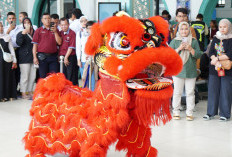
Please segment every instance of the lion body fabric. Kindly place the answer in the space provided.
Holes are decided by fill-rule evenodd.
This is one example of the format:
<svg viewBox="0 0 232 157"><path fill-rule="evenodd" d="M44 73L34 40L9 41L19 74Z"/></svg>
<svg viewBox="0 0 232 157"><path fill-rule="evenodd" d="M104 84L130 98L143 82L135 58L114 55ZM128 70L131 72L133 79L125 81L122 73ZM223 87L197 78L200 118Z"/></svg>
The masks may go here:
<svg viewBox="0 0 232 157"><path fill-rule="evenodd" d="M29 152L28 157L44 157L47 155L53 155L57 153L65 154L71 157L106 157L108 148L112 144L117 142L116 149L120 151L122 150L126 151L128 157L157 157L157 150L151 146L150 137L151 139L151 130L150 126L168 122L171 118L169 106L173 90L171 86L158 91L150 91L129 89L126 84L126 80L130 79L149 65L153 63L161 63L165 68L165 74L170 76L176 74L181 70L182 64L181 60L177 53L172 49L166 46L155 47L134 51L135 46L142 46L141 37L143 33L143 28L138 20L128 17L114 17L110 18L101 24L97 24L93 26L92 34L87 42L86 51L90 54L96 51L99 45L105 44L108 49L115 54L122 54L122 50L118 51L110 47L106 43L102 42L104 34L108 34L107 42L109 42L110 32L120 31L126 33L131 43L131 52L127 49L126 54L131 54L128 58L121 60L114 56L110 56L104 60L104 70L108 72L99 72L100 79L94 92L72 85L70 81L66 80L64 75L59 73L50 75L46 78L39 81L34 94L34 98L30 112L32 118L29 129L24 138L25 147ZM168 26L161 17L156 17L151 19L154 23L158 32L164 35L163 43L165 43L167 36Z"/></svg>

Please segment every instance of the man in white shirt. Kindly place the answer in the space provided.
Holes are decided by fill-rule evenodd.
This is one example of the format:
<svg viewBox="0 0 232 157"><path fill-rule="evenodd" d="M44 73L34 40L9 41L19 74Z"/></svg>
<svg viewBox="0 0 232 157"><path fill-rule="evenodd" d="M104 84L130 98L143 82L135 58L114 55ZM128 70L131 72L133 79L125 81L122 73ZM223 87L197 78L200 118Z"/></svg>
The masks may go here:
<svg viewBox="0 0 232 157"><path fill-rule="evenodd" d="M15 13L11 12L8 12L7 17L7 22L10 24L4 27L4 32L5 34L9 34L11 38L13 45L14 48L18 48L19 47L16 43L16 38L17 34L21 31L19 26L16 25L16 18Z"/></svg>
<svg viewBox="0 0 232 157"><path fill-rule="evenodd" d="M72 17L70 18L72 22L70 24L70 29L74 31L76 34L80 31L81 27L81 25L79 19L82 15L83 17L82 11L81 10L77 8L78 9L74 8L72 11Z"/></svg>
<svg viewBox="0 0 232 157"><path fill-rule="evenodd" d="M20 30L21 32L24 28L23 29L23 24L22 23L24 18L28 17L28 16L27 12L20 12L19 15L19 19L20 25L18 25L21 30ZM35 25L33 25L33 29L36 30L38 27Z"/></svg>
<svg viewBox="0 0 232 157"><path fill-rule="evenodd" d="M16 25L16 17L15 13L11 12L8 12L7 17L7 22L10 24L4 27L4 32L5 34L9 34L11 38L11 41L15 51L16 56L16 60L18 57L18 47L19 47L16 43L16 38L17 34L23 29L20 29L19 25ZM15 71L15 76L16 86L17 86L20 80L20 71L18 67ZM17 88L19 89L18 86Z"/></svg>

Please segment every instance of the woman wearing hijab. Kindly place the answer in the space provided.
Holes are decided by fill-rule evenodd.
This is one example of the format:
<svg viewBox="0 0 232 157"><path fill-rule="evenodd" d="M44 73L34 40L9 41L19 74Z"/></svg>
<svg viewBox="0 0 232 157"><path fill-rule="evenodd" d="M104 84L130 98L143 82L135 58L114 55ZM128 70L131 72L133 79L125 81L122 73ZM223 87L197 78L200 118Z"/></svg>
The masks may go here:
<svg viewBox="0 0 232 157"><path fill-rule="evenodd" d="M173 119L178 120L180 119L181 98L183 91L185 85L186 95L187 104L186 115L186 120L192 121L194 119L193 114L193 110L195 106L195 94L194 92L195 88L195 84L197 75L196 62L197 59L200 58L203 52L201 51L200 50L199 45L196 39L192 37L189 24L186 22L181 22L178 27L179 27L178 30L176 38L175 38L171 41L170 46L171 47L176 50L176 51L180 56L182 59L183 63L183 67L182 71L178 75L173 77L174 85L174 90L172 106L173 106Z"/></svg>
<svg viewBox="0 0 232 157"><path fill-rule="evenodd" d="M15 52L11 41L11 37L8 35L3 33L3 25L1 21L0 24L0 65L0 102L2 102L6 101L10 99L17 98L16 84L14 70L12 70L17 68L17 63L15 55ZM3 51L12 55L13 59L13 61L11 62L6 62L3 57Z"/></svg>
<svg viewBox="0 0 232 157"><path fill-rule="evenodd" d="M89 36L89 35L86 29L86 24L88 21L88 20L86 16L81 16L80 19L81 29L80 31L76 33L76 52L78 64L80 71L81 76L83 75L84 65L87 59L88 59L88 55L84 52L85 50L85 45Z"/></svg>
<svg viewBox="0 0 232 157"><path fill-rule="evenodd" d="M86 83L82 82L83 86L84 87L85 87L84 84L87 86L89 81L88 82L88 78L86 79L83 78L83 76L86 76L87 71L84 71L85 64L91 62L92 59L91 56L87 55L85 52L85 46L88 38L90 34L89 33L86 28L86 24L89 23L87 17L85 16L81 16L80 18L81 30L76 35L76 52L78 63L79 68L82 79L82 80L86 80ZM95 80L94 73L92 73L91 78L91 90L93 91L95 88ZM90 24L89 27L91 27ZM90 68L85 68L88 69Z"/></svg>
<svg viewBox="0 0 232 157"><path fill-rule="evenodd" d="M219 23L219 30L214 37L209 51L209 56L211 60L211 62L209 68L209 76L208 95L207 114L203 117L205 120L209 120L213 118L214 118L214 116L218 114L218 106L220 111L219 115L220 115L219 121L226 121L230 118L231 114L232 92L232 71L231 67L232 55L232 27L230 21L226 19L222 19ZM224 65L222 63L226 61L229 61L230 67L231 68L226 69Z"/></svg>
<svg viewBox="0 0 232 157"><path fill-rule="evenodd" d="M32 49L33 47L32 40L34 33L35 30L34 30L30 19L28 18L24 18L23 21L23 26L24 30L18 33L16 39L16 43L20 46L19 50L19 54L18 60L21 73L20 76L20 92L22 93L22 97L23 99L27 99L32 98L33 88L36 76L36 68L34 67L33 60L33 56Z"/></svg>

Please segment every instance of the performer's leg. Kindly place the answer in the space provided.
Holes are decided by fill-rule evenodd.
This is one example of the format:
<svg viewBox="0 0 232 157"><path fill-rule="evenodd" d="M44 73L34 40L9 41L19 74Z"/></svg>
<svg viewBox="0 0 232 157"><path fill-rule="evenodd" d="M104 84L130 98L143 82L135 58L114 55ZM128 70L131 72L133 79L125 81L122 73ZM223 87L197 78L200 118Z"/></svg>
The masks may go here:
<svg viewBox="0 0 232 157"><path fill-rule="evenodd" d="M128 128L125 128L126 131L123 131L119 137L119 140L116 146L116 149L119 150L128 150L127 155L128 157L132 156L135 157L156 157L157 155L157 151L155 148L151 147L150 141L151 133L151 129L142 125L138 125L138 123L133 121L129 124Z"/></svg>

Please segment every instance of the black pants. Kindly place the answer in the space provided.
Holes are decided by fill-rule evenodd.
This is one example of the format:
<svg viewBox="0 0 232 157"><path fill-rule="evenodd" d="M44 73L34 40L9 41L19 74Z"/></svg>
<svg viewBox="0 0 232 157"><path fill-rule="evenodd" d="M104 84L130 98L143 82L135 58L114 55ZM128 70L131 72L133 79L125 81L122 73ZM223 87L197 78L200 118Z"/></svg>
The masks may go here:
<svg viewBox="0 0 232 157"><path fill-rule="evenodd" d="M19 62L17 62L17 68L14 70L15 72L14 71L15 75L16 87L17 89L17 87L20 82L20 73ZM17 61L18 59L19 61L19 48L16 48L15 51Z"/></svg>
<svg viewBox="0 0 232 157"><path fill-rule="evenodd" d="M229 118L231 117L231 113L232 95L232 76L227 76L219 77L215 75L209 75L208 97L207 112L210 116L214 116L218 114L218 107L220 111L219 115L222 117Z"/></svg>
<svg viewBox="0 0 232 157"><path fill-rule="evenodd" d="M12 67L12 63L9 63L5 62L0 56L0 99L7 98L5 99L13 98L17 98L16 84L15 77L15 71L11 69ZM0 54L1 56L1 52Z"/></svg>
<svg viewBox="0 0 232 157"><path fill-rule="evenodd" d="M69 65L67 66L64 65L64 73L67 79L73 83L73 85L78 85L78 71L79 67L77 65L77 60L76 55L70 55L68 59L69 61Z"/></svg>
<svg viewBox="0 0 232 157"><path fill-rule="evenodd" d="M39 60L39 72L40 78L44 78L50 73L57 73L58 71L58 64L59 66L58 61L57 54L51 54L53 55L48 55L47 54L46 59L42 60L43 61Z"/></svg>

